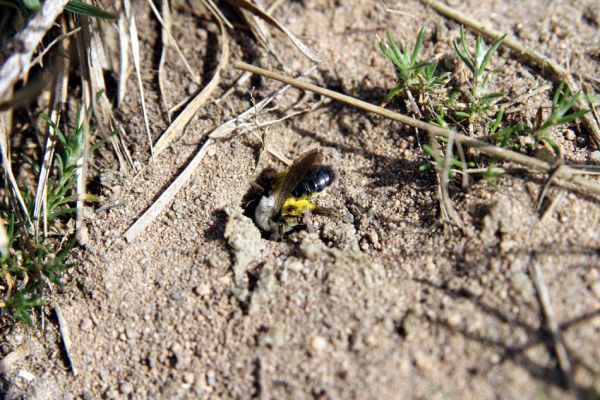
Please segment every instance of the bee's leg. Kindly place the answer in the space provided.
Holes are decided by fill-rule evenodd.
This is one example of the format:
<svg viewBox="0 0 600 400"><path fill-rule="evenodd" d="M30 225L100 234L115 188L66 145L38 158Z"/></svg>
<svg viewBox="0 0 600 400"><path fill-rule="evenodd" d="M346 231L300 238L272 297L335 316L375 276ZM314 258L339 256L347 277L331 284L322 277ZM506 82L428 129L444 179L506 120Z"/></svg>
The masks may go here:
<svg viewBox="0 0 600 400"><path fill-rule="evenodd" d="M282 222L278 224L277 229L277 230L273 232L272 237L273 240L278 241L282 240L284 237L286 230L286 224Z"/></svg>
<svg viewBox="0 0 600 400"><path fill-rule="evenodd" d="M306 208L303 208L302 213L302 220L303 222L306 226L308 232L311 233L315 233L316 229L314 224L311 212Z"/></svg>

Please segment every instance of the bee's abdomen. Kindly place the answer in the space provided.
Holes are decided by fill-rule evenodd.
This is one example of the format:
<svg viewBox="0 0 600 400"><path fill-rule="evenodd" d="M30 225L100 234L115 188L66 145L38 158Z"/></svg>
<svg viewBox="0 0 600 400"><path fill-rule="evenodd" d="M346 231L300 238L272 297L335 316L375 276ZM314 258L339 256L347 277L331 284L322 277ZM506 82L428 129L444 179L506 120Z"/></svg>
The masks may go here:
<svg viewBox="0 0 600 400"><path fill-rule="evenodd" d="M333 170L328 166L318 165L310 168L310 169L303 179L295 188L292 192L292 196L297 197L322 191L331 184L334 178Z"/></svg>

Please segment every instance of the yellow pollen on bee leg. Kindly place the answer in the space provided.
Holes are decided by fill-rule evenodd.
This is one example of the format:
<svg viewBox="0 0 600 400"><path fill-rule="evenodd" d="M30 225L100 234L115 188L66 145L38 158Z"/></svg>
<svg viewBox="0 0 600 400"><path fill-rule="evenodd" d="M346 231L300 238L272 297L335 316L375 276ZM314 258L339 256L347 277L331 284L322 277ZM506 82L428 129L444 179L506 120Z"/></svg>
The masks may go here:
<svg viewBox="0 0 600 400"><path fill-rule="evenodd" d="M306 199L292 197L288 197L285 201L282 208L282 216L300 216L304 210L312 211L316 206Z"/></svg>

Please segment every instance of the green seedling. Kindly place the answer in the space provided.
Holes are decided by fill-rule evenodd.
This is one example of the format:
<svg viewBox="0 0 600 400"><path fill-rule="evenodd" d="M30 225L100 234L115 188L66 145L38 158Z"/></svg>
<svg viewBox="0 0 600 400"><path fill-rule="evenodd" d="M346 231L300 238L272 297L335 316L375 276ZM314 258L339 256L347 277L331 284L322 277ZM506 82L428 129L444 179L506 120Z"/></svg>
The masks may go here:
<svg viewBox="0 0 600 400"><path fill-rule="evenodd" d="M407 47L402 51L398 46L389 31L386 33L388 41L386 44L382 39L379 43L380 48L383 53L393 64L396 70L396 74L399 82L397 86L390 90L386 98L386 104L404 89L415 90L420 93L430 92L443 85L447 82L449 74L436 75L437 63L433 62L419 62L419 56L423 42L425 30L422 27L418 35L412 50Z"/></svg>
<svg viewBox="0 0 600 400"><path fill-rule="evenodd" d="M456 113L457 117L470 119L486 112L493 106L495 100L503 95L495 92L488 93L487 90L490 82L491 72L486 71L487 66L492 56L503 42L507 35L501 36L489 49L485 49L483 38L478 35L475 42L475 48L474 53L469 49L466 42L464 28L461 26L460 35L460 41L454 38L453 45L456 53L472 74L472 80L470 84L468 109Z"/></svg>
<svg viewBox="0 0 600 400"><path fill-rule="evenodd" d="M39 287L40 281L37 281L23 289L11 294L10 298L6 302L5 306L11 316L16 320L21 321L32 327L33 323L30 315L30 311L36 308L43 307L46 303L34 292L38 285Z"/></svg>
<svg viewBox="0 0 600 400"><path fill-rule="evenodd" d="M534 135L536 136L545 134L550 128L569 123L584 115L590 111L586 109L576 111L569 114L573 106L578 100L581 95L581 91L570 97L564 86L564 82L560 81L557 89L554 94L550 114L542 124L534 131Z"/></svg>
<svg viewBox="0 0 600 400"><path fill-rule="evenodd" d="M527 125L523 124L518 124L514 126L502 126L502 122L504 115L504 108L501 106L498 111L494 120L490 126L490 134L491 140L497 143L502 147L517 150L521 149L521 142L518 140L521 133L526 132L528 129Z"/></svg>

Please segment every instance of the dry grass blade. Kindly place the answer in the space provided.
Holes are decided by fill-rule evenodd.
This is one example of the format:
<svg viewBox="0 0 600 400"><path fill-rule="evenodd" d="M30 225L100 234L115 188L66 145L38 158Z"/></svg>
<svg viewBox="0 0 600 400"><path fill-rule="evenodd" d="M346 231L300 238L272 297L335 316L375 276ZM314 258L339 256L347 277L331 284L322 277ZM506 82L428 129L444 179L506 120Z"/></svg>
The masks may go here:
<svg viewBox="0 0 600 400"><path fill-rule="evenodd" d="M72 372L75 377L78 375L77 370L74 364L71 355L72 340L71 342L68 326L63 316L59 306L55 303L52 303L51 305L56 315L66 355Z"/></svg>
<svg viewBox="0 0 600 400"><path fill-rule="evenodd" d="M0 215L0 256L4 256L8 253L9 249L8 247L9 241L8 232L7 234L6 227L7 221L5 221Z"/></svg>
<svg viewBox="0 0 600 400"><path fill-rule="evenodd" d="M33 224L26 205L20 191L12 170L10 151L10 135L12 124L12 110L7 110L9 111L0 112L0 151L4 168L5 175L10 185L11 190L9 192L13 198L20 207L26 223L27 223L33 231Z"/></svg>
<svg viewBox="0 0 600 400"><path fill-rule="evenodd" d="M569 358L568 353L561 336L559 326L556 320L550 299L549 292L544 280L543 274L535 258L529 265L529 273L537 292L539 300L545 319L546 324L551 334L559 364L574 398L584 398L579 395L573 376L573 369Z"/></svg>
<svg viewBox="0 0 600 400"><path fill-rule="evenodd" d="M59 42L70 37L71 36L79 32L82 28L78 27L68 32L65 32L56 37L45 47L43 51L40 52L32 62L31 67L41 62L43 58L53 47L55 45Z"/></svg>
<svg viewBox="0 0 600 400"><path fill-rule="evenodd" d="M389 110L319 86L294 79L285 75L241 62L235 62L234 67L241 70L248 71L289 84L300 89L311 91L347 104L408 125L422 130L432 135L436 135L447 138L452 134L455 142L465 146L472 147L489 156L496 157L519 164L539 172L548 173L553 170L553 165L545 161L519 153L458 133L452 133L448 130ZM571 183L579 191L600 195L600 183L576 175L580 172L571 167L565 166L557 171L557 178Z"/></svg>
<svg viewBox="0 0 600 400"><path fill-rule="evenodd" d="M47 201L47 181L49 176L55 149L56 132L53 126L48 123L44 154L37 185L33 216L35 223L36 234L39 229L39 222L42 209L44 210L43 217L43 228L44 236L47 236L47 213L46 209ZM51 106L49 114L50 120L54 122L54 126L59 126L60 114L64 105L67 101L68 83L69 79L68 75L70 60L60 55L57 58L56 75L53 83L52 96L50 102ZM61 41L59 53L66 54L68 47L68 41ZM63 18L61 25L64 31L66 29L66 24Z"/></svg>
<svg viewBox="0 0 600 400"><path fill-rule="evenodd" d="M14 84L29 68L31 64L31 58L35 50L42 39L55 20L62 12L68 0L48 0L43 3L42 9L29 20L25 29L14 38L15 48L19 49L4 62L0 71L0 99L7 98L10 90Z"/></svg>
<svg viewBox="0 0 600 400"><path fill-rule="evenodd" d="M154 153L151 134L149 127L148 115L145 102L145 98L141 73L140 56L139 43L135 21L131 6L130 0L123 0L125 15L126 13L128 24L129 36L136 75L138 83L138 87L140 92L140 97L144 122L145 127L149 143L151 155L154 157Z"/></svg>
<svg viewBox="0 0 600 400"><path fill-rule="evenodd" d="M182 135L187 125L197 112L206 102L212 94L217 88L220 81L220 76L227 64L229 59L229 49L227 33L222 23L218 20L221 31L221 38L222 42L221 51L221 58L213 76L210 81L205 87L184 109L170 125L157 142L154 149L156 155L160 154L165 149L176 139Z"/></svg>
<svg viewBox="0 0 600 400"><path fill-rule="evenodd" d="M262 10L248 0L225 0L229 3L236 7L242 8L247 10L258 16L284 33L297 48L308 58L312 61L317 63L321 62L320 56L301 41L289 30L266 12Z"/></svg>
<svg viewBox="0 0 600 400"><path fill-rule="evenodd" d="M188 182L192 175L199 165L207 151L209 147L215 141L209 137L201 148L177 178L171 183L167 189L162 192L160 196L144 213L126 232L124 235L128 242L134 241L137 237L141 233L151 224L171 201L183 186Z"/></svg>
<svg viewBox="0 0 600 400"><path fill-rule="evenodd" d="M547 73L551 79L556 83L563 81L570 92L574 94L578 92L578 88L570 72L555 62L536 51L525 46L513 37L507 36L503 44L513 50L519 58L536 67L543 73ZM501 32L485 26L480 22L454 9L434 0L421 0L421 2L432 7L435 11L460 23L494 40L496 40L503 35ZM590 133L592 142L596 148L600 148L600 128L598 124L591 113L586 113L580 118ZM584 97L580 96L572 107L577 111L587 108Z"/></svg>
<svg viewBox="0 0 600 400"><path fill-rule="evenodd" d="M172 26L168 1L163 1L162 11L165 18L161 17L152 0L147 0L155 16L161 25L162 29L162 35L165 35L170 44L175 50L181 59L185 66L189 74L191 79L196 83L200 83L201 81L200 77L194 72L171 33L171 26ZM162 40L164 48L165 42L165 37Z"/></svg>
<svg viewBox="0 0 600 400"><path fill-rule="evenodd" d="M83 106L87 109L92 109L100 131L107 142L112 145L122 170L133 168L133 163L124 141L125 132L117 122L113 114L112 105L106 94L107 93L103 69L101 65L100 56L97 51L98 46L88 46L88 43L99 43L103 34L98 27L91 26L93 22L88 18L80 18L75 24L79 24L82 28L82 34L75 37L78 55L82 70ZM118 135L111 134L118 131Z"/></svg>
<svg viewBox="0 0 600 400"><path fill-rule="evenodd" d="M127 18L124 12L119 12L118 22L117 24L119 43L119 62L118 81L117 104L118 105L122 104L124 98L127 92L127 82L129 74L130 62L129 55L130 45Z"/></svg>
<svg viewBox="0 0 600 400"><path fill-rule="evenodd" d="M163 20L161 32L161 52L158 69L158 81L161 100L169 122L171 124L171 115L167 100L167 92L165 89L165 84L166 76L165 65L169 44L167 36L171 29L172 25L172 19L169 0L164 0L161 4L162 21ZM149 1L153 4L151 0Z"/></svg>

